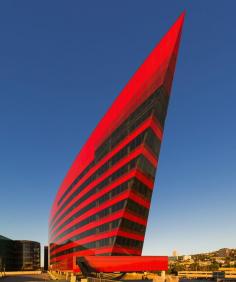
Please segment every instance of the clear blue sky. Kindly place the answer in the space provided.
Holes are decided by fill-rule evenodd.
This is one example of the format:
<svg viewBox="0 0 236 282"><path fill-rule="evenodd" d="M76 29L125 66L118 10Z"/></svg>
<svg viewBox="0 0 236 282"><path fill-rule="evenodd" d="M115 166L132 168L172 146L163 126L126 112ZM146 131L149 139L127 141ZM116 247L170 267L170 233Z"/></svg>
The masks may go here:
<svg viewBox="0 0 236 282"><path fill-rule="evenodd" d="M235 72L236 64L236 32L235 1L151 1L57 1L1 1L0 7L0 234L16 239L32 239L47 245L47 227L49 211L57 190L74 158L89 135L114 99L134 72L182 11L186 9L187 13L176 71L157 176L144 248L144 254L170 255L174 249L184 254L214 250L223 247L236 247L236 208L235 204L236 194L236 130L235 126L236 84Z"/></svg>

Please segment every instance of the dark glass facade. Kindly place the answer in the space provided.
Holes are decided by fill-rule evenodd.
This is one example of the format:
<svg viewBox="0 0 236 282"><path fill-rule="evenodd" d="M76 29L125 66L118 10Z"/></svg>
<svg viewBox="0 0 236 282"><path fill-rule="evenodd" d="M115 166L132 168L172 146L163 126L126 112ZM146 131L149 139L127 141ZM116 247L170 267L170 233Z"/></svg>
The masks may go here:
<svg viewBox="0 0 236 282"><path fill-rule="evenodd" d="M32 270L39 270L40 268L40 243L32 241L24 240L20 241L15 241L16 243L17 248L16 248L18 260L18 269L23 271Z"/></svg>
<svg viewBox="0 0 236 282"><path fill-rule="evenodd" d="M48 246L44 246L44 270L47 271L48 269Z"/></svg>
<svg viewBox="0 0 236 282"><path fill-rule="evenodd" d="M0 269L7 271L19 271L36 270L40 270L40 243L32 241L23 240L23 241L16 240L12 240L2 236L0 236Z"/></svg>
<svg viewBox="0 0 236 282"><path fill-rule="evenodd" d="M0 271L7 271L16 270L17 268L17 262L15 258L15 243L14 241L10 239L0 235Z"/></svg>
<svg viewBox="0 0 236 282"><path fill-rule="evenodd" d="M49 242L50 264L51 269L69 270L76 269L75 261L77 257L94 255L105 256L137 256L141 255L155 177L159 156L172 81L174 72L182 24L182 20L179 19L156 47L147 59L134 75L95 129L73 163L58 192L51 211L49 227Z"/></svg>

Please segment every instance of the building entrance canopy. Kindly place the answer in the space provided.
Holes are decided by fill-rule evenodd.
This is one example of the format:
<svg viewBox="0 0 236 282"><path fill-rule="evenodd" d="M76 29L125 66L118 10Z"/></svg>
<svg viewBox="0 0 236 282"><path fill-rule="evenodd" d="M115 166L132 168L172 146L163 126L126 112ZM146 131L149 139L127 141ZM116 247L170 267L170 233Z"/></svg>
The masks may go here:
<svg viewBox="0 0 236 282"><path fill-rule="evenodd" d="M98 273L103 272L107 273L116 272L134 272L155 271L159 271L168 270L168 256L86 256L84 257L78 257L76 261L80 269L84 267L88 272L96 272Z"/></svg>

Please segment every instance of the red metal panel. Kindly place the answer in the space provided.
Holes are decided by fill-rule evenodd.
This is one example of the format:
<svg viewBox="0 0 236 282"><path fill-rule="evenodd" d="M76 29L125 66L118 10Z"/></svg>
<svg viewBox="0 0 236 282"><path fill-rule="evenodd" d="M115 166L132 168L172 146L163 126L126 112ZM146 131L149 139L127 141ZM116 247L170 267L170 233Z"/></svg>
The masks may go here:
<svg viewBox="0 0 236 282"><path fill-rule="evenodd" d="M168 257L164 256L112 256L114 257L108 256L85 256L84 258L87 264L97 272L126 272L141 271L139 272L148 271L157 271L168 270Z"/></svg>

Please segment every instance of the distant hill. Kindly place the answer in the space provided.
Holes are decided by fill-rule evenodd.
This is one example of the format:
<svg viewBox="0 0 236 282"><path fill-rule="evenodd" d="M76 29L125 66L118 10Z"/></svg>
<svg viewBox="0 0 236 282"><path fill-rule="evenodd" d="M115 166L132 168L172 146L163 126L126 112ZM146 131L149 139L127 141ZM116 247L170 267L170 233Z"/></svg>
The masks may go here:
<svg viewBox="0 0 236 282"><path fill-rule="evenodd" d="M193 254L192 257L197 256L204 256L204 255L212 257L236 257L236 249L225 248L221 248L221 249L207 253L205 253Z"/></svg>
<svg viewBox="0 0 236 282"><path fill-rule="evenodd" d="M211 253L215 255L215 256L222 257L232 256L236 255L236 249L235 249L224 248L220 249L217 251Z"/></svg>

